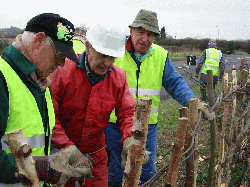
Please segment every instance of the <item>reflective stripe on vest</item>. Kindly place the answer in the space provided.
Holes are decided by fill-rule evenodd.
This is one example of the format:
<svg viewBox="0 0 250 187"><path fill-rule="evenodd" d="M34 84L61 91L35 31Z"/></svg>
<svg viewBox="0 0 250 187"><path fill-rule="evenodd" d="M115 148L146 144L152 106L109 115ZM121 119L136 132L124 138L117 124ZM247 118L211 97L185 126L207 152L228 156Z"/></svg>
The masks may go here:
<svg viewBox="0 0 250 187"><path fill-rule="evenodd" d="M41 115L37 106L36 100L32 94L27 87L7 62L2 58L0 58L0 70L3 74L5 78L7 84L9 95L9 114L6 131L5 133L15 130L19 129L23 129L25 135L28 140L30 145L33 149L32 150L32 156L41 156L45 155L44 151L45 143L45 135L43 123ZM45 92L45 96L48 109L49 121L50 133L52 133L52 130L55 124L55 116L54 109L49 89L48 87ZM9 149L3 141L3 140L7 139L6 134L3 136L1 141L4 149L7 153L11 153Z"/></svg>
<svg viewBox="0 0 250 187"><path fill-rule="evenodd" d="M205 67L216 68L214 69L219 69L219 67L208 65L204 65Z"/></svg>
<svg viewBox="0 0 250 187"><path fill-rule="evenodd" d="M31 137L27 137L27 140L29 145L32 149L42 147L46 146L45 145L45 134L42 134L37 136ZM3 136L1 140L2 145L2 149L7 150L5 151L9 151L10 150L9 146L4 142L9 140L8 139L7 136ZM49 145L51 141L51 137L52 137L50 134L49 143Z"/></svg>
<svg viewBox="0 0 250 187"><path fill-rule="evenodd" d="M146 89L140 88L138 89L134 88L130 88L130 93L133 95L137 95L135 94L140 95L148 95L155 96L159 96L160 94L161 89L156 90L152 89ZM139 91L138 92L138 93L135 92Z"/></svg>
<svg viewBox="0 0 250 187"><path fill-rule="evenodd" d="M212 70L214 76L218 76L219 72L219 66L220 60L222 56L222 55L221 51L215 48L208 48L210 49L206 49L206 59L201 71L201 73L206 74L207 74L207 70Z"/></svg>
<svg viewBox="0 0 250 187"><path fill-rule="evenodd" d="M151 112L150 117L149 124L156 124L158 116L158 108L160 101L160 93L162 86L162 79L164 71L165 64L168 53L165 49L155 44L152 44L154 51L147 57L141 62L139 76L138 78L136 73L138 70L137 64L131 56L128 51L125 51L124 57L117 58L114 63L116 65L126 71L128 86L129 84L131 94L135 99L139 97L149 97L153 98L151 108ZM113 111L110 117L110 122L116 123L116 117Z"/></svg>

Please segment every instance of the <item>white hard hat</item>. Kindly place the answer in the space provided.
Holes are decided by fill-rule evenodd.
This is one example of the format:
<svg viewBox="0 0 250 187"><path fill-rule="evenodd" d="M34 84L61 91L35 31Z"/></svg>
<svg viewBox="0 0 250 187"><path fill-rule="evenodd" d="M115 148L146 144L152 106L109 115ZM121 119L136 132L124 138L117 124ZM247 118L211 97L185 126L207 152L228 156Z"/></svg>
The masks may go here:
<svg viewBox="0 0 250 187"><path fill-rule="evenodd" d="M101 23L96 23L95 25L91 26L89 30L87 31L86 36L87 39L96 51L102 54L103 54L114 57L123 57L125 52L125 41L126 37L125 30L125 26L124 28L117 26L113 26L105 25Z"/></svg>

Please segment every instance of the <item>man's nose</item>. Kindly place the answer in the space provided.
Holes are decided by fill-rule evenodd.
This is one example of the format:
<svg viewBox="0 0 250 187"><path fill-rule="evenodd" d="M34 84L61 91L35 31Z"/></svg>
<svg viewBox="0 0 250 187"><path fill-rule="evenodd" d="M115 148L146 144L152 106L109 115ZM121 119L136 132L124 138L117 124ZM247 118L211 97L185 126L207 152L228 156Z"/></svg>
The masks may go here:
<svg viewBox="0 0 250 187"><path fill-rule="evenodd" d="M147 41L148 37L147 34L144 34L141 36L143 41Z"/></svg>
<svg viewBox="0 0 250 187"><path fill-rule="evenodd" d="M110 59L105 59L104 61L104 65L108 67L109 67L115 62L113 60L109 58Z"/></svg>

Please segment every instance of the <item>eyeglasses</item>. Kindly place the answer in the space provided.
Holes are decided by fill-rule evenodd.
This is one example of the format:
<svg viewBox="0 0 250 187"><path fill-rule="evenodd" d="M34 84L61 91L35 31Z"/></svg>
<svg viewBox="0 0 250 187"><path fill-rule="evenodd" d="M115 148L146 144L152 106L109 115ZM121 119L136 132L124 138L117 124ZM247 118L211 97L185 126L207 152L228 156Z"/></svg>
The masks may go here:
<svg viewBox="0 0 250 187"><path fill-rule="evenodd" d="M56 55L57 62L60 62L65 61L66 56L56 47L52 39L50 38L48 39L51 41L55 55Z"/></svg>

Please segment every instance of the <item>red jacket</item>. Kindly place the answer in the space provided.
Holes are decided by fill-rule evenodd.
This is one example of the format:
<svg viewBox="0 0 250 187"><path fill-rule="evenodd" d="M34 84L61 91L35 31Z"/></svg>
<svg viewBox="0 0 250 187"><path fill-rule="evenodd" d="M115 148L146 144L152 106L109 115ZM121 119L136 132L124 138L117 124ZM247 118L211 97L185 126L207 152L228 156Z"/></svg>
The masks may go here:
<svg viewBox="0 0 250 187"><path fill-rule="evenodd" d="M123 141L126 137L131 136L131 131L133 122L134 110L134 99L130 93L126 78L126 72L113 64L114 70L107 72L105 79L93 86L86 75L83 69L77 66L73 61L66 59L64 68L60 67L50 76L51 80L51 85L50 87L53 99L56 117L56 124L53 130L52 141L52 146L59 149L66 147L73 144L77 146L81 152L93 152L98 150L105 146L105 138L104 129L109 125L109 118L111 111L115 108L122 137L121 141Z"/></svg>

